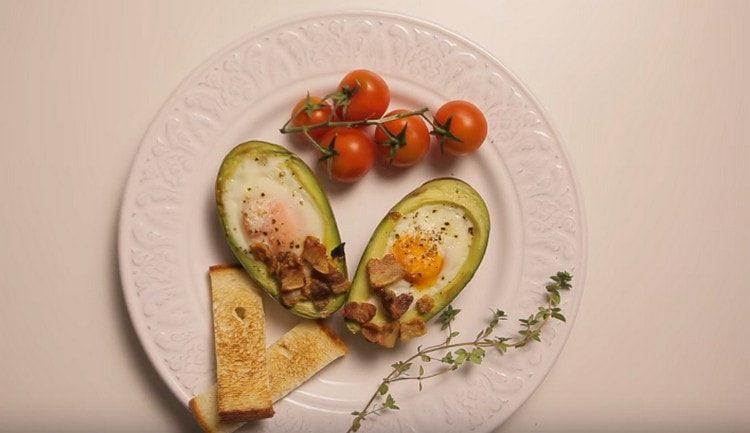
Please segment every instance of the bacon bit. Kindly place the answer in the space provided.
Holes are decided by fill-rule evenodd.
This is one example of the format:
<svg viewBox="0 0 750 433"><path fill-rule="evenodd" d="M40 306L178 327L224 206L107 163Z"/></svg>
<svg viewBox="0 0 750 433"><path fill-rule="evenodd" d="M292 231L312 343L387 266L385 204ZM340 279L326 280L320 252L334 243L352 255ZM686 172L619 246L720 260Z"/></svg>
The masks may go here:
<svg viewBox="0 0 750 433"><path fill-rule="evenodd" d="M331 295L331 290L325 283L317 279L312 278L305 287L302 288L302 294L304 298L309 299L318 310L325 308L329 303Z"/></svg>
<svg viewBox="0 0 750 433"><path fill-rule="evenodd" d="M334 271L327 275L323 276L323 278L330 286L334 294L341 294L347 292L349 289L351 284L346 278L342 272L337 269L339 268L334 268Z"/></svg>
<svg viewBox="0 0 750 433"><path fill-rule="evenodd" d="M379 326L375 324L371 323L366 323L361 330L363 337L368 341L373 343L377 343L379 335L381 330Z"/></svg>
<svg viewBox="0 0 750 433"><path fill-rule="evenodd" d="M311 300L315 307L320 310L324 308L329 302L332 294L330 288L323 282L313 277L311 278L306 286L302 288L302 293L305 298Z"/></svg>
<svg viewBox="0 0 750 433"><path fill-rule="evenodd" d="M312 302L314 306L317 310L324 310L330 301L330 298L323 298L325 299L317 300L312 300Z"/></svg>
<svg viewBox="0 0 750 433"><path fill-rule="evenodd" d="M388 254L381 259L373 258L368 261L367 266L368 278L371 285L375 288L381 288L393 283L403 278L406 274L406 272L398 262L393 254Z"/></svg>
<svg viewBox="0 0 750 433"><path fill-rule="evenodd" d="M302 254L302 258L311 265L314 270L323 277L322 280L326 282L330 287L334 294L339 294L346 293L350 287L350 283L339 269L335 261L328 255L326 247L316 237L308 236L305 240Z"/></svg>
<svg viewBox="0 0 750 433"><path fill-rule="evenodd" d="M397 296L395 294L392 290L382 290L380 293L382 302L387 311L394 320L398 319L407 311L413 300L413 295L405 293Z"/></svg>
<svg viewBox="0 0 750 433"><path fill-rule="evenodd" d="M302 288L306 285L306 280L303 264L297 256L290 252L283 252L278 255L279 273L278 271L282 291L290 291Z"/></svg>
<svg viewBox="0 0 750 433"><path fill-rule="evenodd" d="M295 290L288 292L282 292L280 298L281 296L281 302L285 307L290 308L300 301L304 300L301 290Z"/></svg>
<svg viewBox="0 0 750 433"><path fill-rule="evenodd" d="M312 236L307 236L304 242L304 246L301 257L308 263L318 272L325 275L329 274L335 267L328 255L326 247L320 241L320 240Z"/></svg>
<svg viewBox="0 0 750 433"><path fill-rule="evenodd" d="M368 322L362 326L362 335L366 340L380 345L384 347L390 348L394 347L399 334L399 329L400 327L398 322L385 324L380 326L371 322Z"/></svg>
<svg viewBox="0 0 750 433"><path fill-rule="evenodd" d="M333 282L329 285L333 293L337 295L345 293L350 289L351 283L347 280L344 277L341 281L337 282ZM339 273L342 277L343 277L343 274Z"/></svg>
<svg viewBox="0 0 750 433"><path fill-rule="evenodd" d="M269 273L276 273L278 269L278 264L276 259L274 258L268 245L261 243L256 243L250 247L250 252L255 258L263 263L267 266Z"/></svg>
<svg viewBox="0 0 750 433"><path fill-rule="evenodd" d="M368 303L349 302L344 306L343 313L344 318L354 321L362 325L372 320L376 312L376 308L375 305Z"/></svg>
<svg viewBox="0 0 750 433"><path fill-rule="evenodd" d="M397 319L401 317L409 308L413 300L413 294L404 294L398 295L393 303L387 307L388 310L393 319Z"/></svg>
<svg viewBox="0 0 750 433"><path fill-rule="evenodd" d="M314 301L318 301L329 298L331 295L331 291L329 287L324 283L316 279L312 279L312 283L306 287L309 293L308 298Z"/></svg>
<svg viewBox="0 0 750 433"><path fill-rule="evenodd" d="M427 332L426 326L424 321L420 318L415 318L407 322L401 324L400 331L400 337L402 341L406 341L426 334Z"/></svg>
<svg viewBox="0 0 750 433"><path fill-rule="evenodd" d="M415 305L415 309L421 314L425 314L431 311L434 307L434 302L433 298L428 295L424 295L418 300Z"/></svg>

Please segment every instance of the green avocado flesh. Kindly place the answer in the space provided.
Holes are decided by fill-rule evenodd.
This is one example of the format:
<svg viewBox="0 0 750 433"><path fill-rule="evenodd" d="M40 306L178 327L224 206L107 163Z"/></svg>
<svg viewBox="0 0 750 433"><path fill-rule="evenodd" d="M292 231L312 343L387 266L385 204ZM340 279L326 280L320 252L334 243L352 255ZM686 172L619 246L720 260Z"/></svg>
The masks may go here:
<svg viewBox="0 0 750 433"><path fill-rule="evenodd" d="M370 286L368 278L367 264L370 259L381 258L390 252L397 227L418 227L412 230L423 230L425 225L430 225L430 217L441 229L444 223L448 229L457 225L454 218L452 227L440 219L441 212L452 215L461 215L458 219L463 234L468 229L469 236L460 237L466 242L453 247L454 251L463 248L462 259L454 259L455 255L444 244L442 254L446 256L445 266L453 258L452 271L445 270L446 279L438 286L419 289L405 282L406 288L401 289L403 293L410 293L415 297L409 309L397 320L402 324L418 317L426 322L438 313L454 299L471 279L483 259L488 241L490 222L488 211L484 200L471 186L460 180L452 178L440 178L425 183L407 195L391 209L376 228L363 254L352 282L348 301L375 303L377 312L371 323L378 325L393 322ZM416 300L427 293L434 299L434 307L423 315L415 309ZM360 331L360 324L347 319L346 323L349 330L354 333ZM460 236L450 234L450 241ZM398 225L404 219L404 225Z"/></svg>
<svg viewBox="0 0 750 433"><path fill-rule="evenodd" d="M248 218L265 218L274 222L289 215L289 224L299 228L292 242L299 245L306 235L316 236L325 245L329 252L340 244L340 237L335 218L326 195L310 168L294 154L280 146L262 141L250 141L237 146L226 155L219 170L216 183L216 199L219 217L231 250L250 276L276 301L280 301L280 285L276 277L270 274L266 265L249 252L250 242L248 232L243 223ZM348 296L344 294L334 295L324 309L318 311L309 300L300 301L289 310L300 317L314 319L330 316L342 306ZM335 260L340 271L346 276L347 270L344 256L339 256ZM301 251L297 245L296 254Z"/></svg>

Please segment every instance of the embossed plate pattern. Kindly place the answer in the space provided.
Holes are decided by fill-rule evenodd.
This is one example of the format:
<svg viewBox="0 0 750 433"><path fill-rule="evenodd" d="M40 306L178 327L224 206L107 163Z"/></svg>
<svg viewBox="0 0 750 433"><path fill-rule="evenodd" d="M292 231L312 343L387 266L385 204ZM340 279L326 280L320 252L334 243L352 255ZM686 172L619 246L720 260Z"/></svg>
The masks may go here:
<svg viewBox="0 0 750 433"><path fill-rule="evenodd" d="M407 171L378 167L360 183L347 187L325 183L347 248L349 269L353 270L373 228L388 209L406 193L430 178L451 175L469 181L486 199L493 221L488 253L475 278L453 304L463 310L455 327L471 336L482 324L492 306L504 308L512 318L528 316L544 300L546 277L561 269L573 272L575 290L564 295L563 305L569 323L552 323L541 342L503 356L491 352L482 366L474 366L427 383L421 393L405 382L391 388L403 410L386 414L365 423L366 431L398 432L403 431L489 432L507 418L537 387L561 350L575 316L582 293L586 252L584 215L574 176L558 137L529 93L497 60L472 43L431 23L383 12L348 12L295 20L242 38L211 58L191 74L165 104L144 137L132 168L121 210L119 249L121 280L130 315L141 342L159 374L183 403L210 384L213 376L212 345L206 271L210 264L232 260L221 234L213 204L213 181L223 155L236 144L253 138L285 144L314 166L316 155L300 141L277 133L294 102L308 90L321 94L331 89L347 71L361 66L380 72L390 84L393 96L392 108L428 106L433 110L448 99L470 99L485 112L490 127L487 141L477 154L462 158L442 157L434 150L426 162ZM352 418L348 413L358 408L391 362L412 352L417 344L429 344L442 338L434 325L426 337L388 352L347 336L351 351L276 405L274 418L244 427L249 431L345 431ZM296 319L267 298L265 302L269 343L295 324ZM510 333L516 329L511 320L503 326ZM333 325L343 333L337 318Z"/></svg>

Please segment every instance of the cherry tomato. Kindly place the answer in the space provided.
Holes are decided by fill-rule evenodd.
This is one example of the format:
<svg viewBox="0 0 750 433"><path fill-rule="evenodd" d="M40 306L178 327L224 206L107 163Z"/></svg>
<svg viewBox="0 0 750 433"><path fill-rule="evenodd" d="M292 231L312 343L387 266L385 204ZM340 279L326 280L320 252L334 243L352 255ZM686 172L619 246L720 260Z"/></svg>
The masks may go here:
<svg viewBox="0 0 750 433"><path fill-rule="evenodd" d="M387 109L390 102L390 92L387 84L380 76L373 72L368 70L360 69L348 73L342 80L339 85L339 91L345 95L350 95L348 99L348 104L338 109L337 114L339 118L348 121L380 118Z"/></svg>
<svg viewBox="0 0 750 433"><path fill-rule="evenodd" d="M291 116L292 120L290 125L294 126L309 126L323 123L331 119L332 113L332 107L323 98L308 95L307 97L300 100L293 108ZM324 135L330 128L324 127L309 130L308 132L313 138L318 139Z"/></svg>
<svg viewBox="0 0 750 433"><path fill-rule="evenodd" d="M417 115L411 116L386 122L382 126L398 139L403 130L403 145L396 148L395 155L391 156L392 145L391 138L379 127L377 128L374 136L377 152L391 164L398 167L405 167L414 165L423 159L429 149L430 137L428 129L423 119ZM389 112L385 117L393 115L407 112L407 110L400 109Z"/></svg>
<svg viewBox="0 0 750 433"><path fill-rule="evenodd" d="M486 138L487 132L487 123L485 118L481 111L474 105L466 101L456 100L445 103L436 113L434 119L440 127L448 129L459 141L446 137L442 148L447 152L454 155L463 155L474 151L480 147ZM444 138L438 136L438 140Z"/></svg>
<svg viewBox="0 0 750 433"><path fill-rule="evenodd" d="M374 163L375 155L374 145L369 136L359 129L342 127L332 129L321 138L320 145L326 149L330 148L333 141L333 149L338 154L324 161L330 177L337 181L350 183L359 180L370 170Z"/></svg>

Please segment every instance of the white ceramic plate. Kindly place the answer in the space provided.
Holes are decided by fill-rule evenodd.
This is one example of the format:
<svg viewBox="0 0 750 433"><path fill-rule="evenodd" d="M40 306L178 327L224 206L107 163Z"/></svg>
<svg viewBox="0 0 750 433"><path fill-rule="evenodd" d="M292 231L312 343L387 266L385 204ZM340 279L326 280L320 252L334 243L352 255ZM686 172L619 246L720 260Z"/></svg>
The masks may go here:
<svg viewBox="0 0 750 433"><path fill-rule="evenodd" d="M574 176L558 138L540 108L523 86L492 56L466 39L430 23L393 14L376 12L348 12L291 21L248 36L227 47L193 72L169 99L145 135L132 168L122 206L119 237L120 274L131 319L146 352L163 379L183 403L212 383L214 376L207 269L211 264L233 262L215 214L213 187L220 160L234 145L254 138L279 143L299 153L313 167L317 156L303 143L278 132L294 103L309 90L316 95L329 92L350 69L367 68L379 72L389 83L393 97L391 108L437 107L450 99L467 99L478 105L488 117L489 138L478 153L462 158L441 157L435 148L425 163L408 170L378 168L352 187L325 182L347 251L349 270L353 271L374 227L387 210L408 192L429 179L451 175L470 182L484 197L491 212L492 228L488 251L475 277L453 303L462 310L455 328L471 335L482 327L491 307L504 308L513 319L526 316L544 301L546 277L562 269L574 273L575 290L564 294L563 307L569 323L554 322L544 333L542 342L502 356L490 351L484 363L428 382L421 393L408 381L391 387L402 410L377 417L365 423L366 431L398 432L403 431L490 431L507 418L538 386L561 350L581 299L586 251L584 218ZM345 431L351 421L350 411L359 409L391 363L412 353L417 345L437 342L443 335L434 324L427 336L389 351L362 342L358 337L346 336L351 351L277 404L274 418L244 427L249 431L303 432ZM265 303L269 343L291 328L298 320L268 298ZM518 328L513 320L503 326L509 334ZM333 324L343 334L338 318Z"/></svg>

